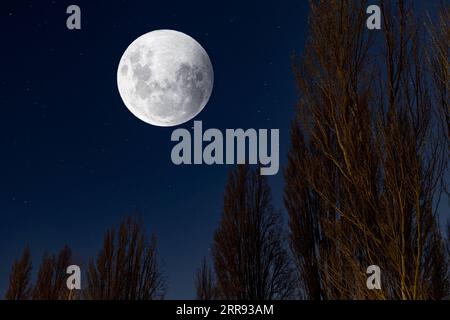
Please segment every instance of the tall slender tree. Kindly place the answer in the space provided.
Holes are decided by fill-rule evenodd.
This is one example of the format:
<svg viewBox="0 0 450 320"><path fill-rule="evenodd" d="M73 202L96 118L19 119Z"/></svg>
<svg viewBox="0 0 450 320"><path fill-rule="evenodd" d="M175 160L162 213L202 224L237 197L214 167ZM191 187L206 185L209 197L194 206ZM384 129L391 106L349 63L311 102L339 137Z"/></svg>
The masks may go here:
<svg viewBox="0 0 450 320"><path fill-rule="evenodd" d="M31 258L29 247L26 247L20 259L15 261L13 264L11 272L9 279L9 285L4 299L11 300L25 300L31 298L31 287L30 280L32 267Z"/></svg>
<svg viewBox="0 0 450 320"><path fill-rule="evenodd" d="M434 91L436 103L441 106L444 128L446 125L448 143L448 147L450 151L450 56L450 7L447 2L446 6L443 1L439 9L437 21L430 21L428 25L428 29L431 41L431 51L428 55L428 63L431 67L433 73Z"/></svg>
<svg viewBox="0 0 450 320"><path fill-rule="evenodd" d="M213 272L206 259L204 258L199 269L198 268L195 281L196 293L196 300L212 300L216 298L216 287Z"/></svg>
<svg viewBox="0 0 450 320"><path fill-rule="evenodd" d="M287 251L284 244L280 214L273 209L270 189L265 178L246 166L239 166L236 170L230 173L225 190L223 211L219 227L215 233L212 251L219 297L223 299L247 299L264 300L289 298L293 292L292 274Z"/></svg>
<svg viewBox="0 0 450 320"><path fill-rule="evenodd" d="M155 235L148 236L144 228L142 219L133 216L125 219L120 225L117 233L113 227L107 231L104 240L103 245L96 259L90 262L87 274L87 288L85 294L87 299L130 300L144 300L161 299L164 297L166 289L166 282L157 259L157 243Z"/></svg>
<svg viewBox="0 0 450 320"><path fill-rule="evenodd" d="M301 282L301 291L306 298L317 299L389 298L396 299L441 299L445 290L438 284L447 282L444 271L447 262L443 253L442 239L436 218L435 200L440 193L448 156L440 118L436 117L443 103L430 97L431 73L430 65L424 64L428 46L408 0L380 0L383 17L383 29L375 34L365 26L367 1L355 0L333 1L311 0L310 35L302 56L295 60L294 67L300 98L291 133L292 141L288 165L285 171L285 202L290 218L291 243ZM366 285L366 268L373 264L381 266L384 290L367 290Z"/></svg>
<svg viewBox="0 0 450 320"><path fill-rule="evenodd" d="M64 300L69 298L70 292L66 285L66 280L68 276L66 272L68 266L72 264L72 253L70 248L66 244L57 256L48 254L49 253L44 254L38 273L36 283L33 290L32 298L36 300Z"/></svg>

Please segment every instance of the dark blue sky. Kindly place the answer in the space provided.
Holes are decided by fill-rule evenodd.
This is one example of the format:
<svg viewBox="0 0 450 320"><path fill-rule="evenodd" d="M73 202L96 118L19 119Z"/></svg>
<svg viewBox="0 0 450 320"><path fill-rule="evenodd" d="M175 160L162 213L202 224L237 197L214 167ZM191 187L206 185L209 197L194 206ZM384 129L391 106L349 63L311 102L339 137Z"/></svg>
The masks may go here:
<svg viewBox="0 0 450 320"><path fill-rule="evenodd" d="M123 104L116 87L116 73L119 60L127 46L138 36L156 29L172 29L184 32L197 40L207 51L213 64L215 76L214 90L208 105L194 120L203 120L203 128L279 128L281 136L280 156L284 158L289 142L289 126L296 100L295 87L291 71L291 54L302 49L306 30L307 1L293 1L282 5L278 2L146 1L76 1L1 1L0 29L2 39L0 97L1 106L0 131L0 297L6 289L11 264L27 244L31 246L35 273L44 250L55 252L66 243L72 248L77 258L84 262L95 256L101 245L104 231L112 225L117 225L123 217L137 209L141 212L149 230L157 233L159 240L159 252L169 280L168 298L194 298L194 272L209 248L220 215L224 185L228 166L174 166L170 159L172 128L153 127L135 118ZM66 30L66 9L69 4L78 4L82 11L82 31ZM282 170L277 176L271 178L276 204L281 208ZM193 121L182 126L190 129Z"/></svg>

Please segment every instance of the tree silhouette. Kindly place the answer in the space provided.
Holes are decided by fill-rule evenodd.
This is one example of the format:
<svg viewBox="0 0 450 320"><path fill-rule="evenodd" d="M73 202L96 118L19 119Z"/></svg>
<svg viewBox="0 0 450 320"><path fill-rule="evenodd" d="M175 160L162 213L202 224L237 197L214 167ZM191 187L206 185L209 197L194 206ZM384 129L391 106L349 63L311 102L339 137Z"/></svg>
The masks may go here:
<svg viewBox="0 0 450 320"><path fill-rule="evenodd" d="M31 289L30 282L31 270L32 268L30 251L27 246L24 250L21 258L13 263L12 270L9 279L9 285L4 299L11 300L23 300L31 298Z"/></svg>
<svg viewBox="0 0 450 320"><path fill-rule="evenodd" d="M280 215L273 209L270 189L264 177L244 166L239 166L236 170L230 173L225 190L223 210L219 227L215 233L212 253L217 281L217 286L219 298L226 299L242 299L261 300L282 299L290 297L293 291L292 275L287 252L284 246Z"/></svg>
<svg viewBox="0 0 450 320"><path fill-rule="evenodd" d="M64 300L69 298L70 291L67 287L66 282L68 275L66 272L68 266L72 264L72 253L70 248L66 245L59 253L57 256L48 254L49 253L44 254L38 273L36 282L32 294L32 298L36 300Z"/></svg>
<svg viewBox="0 0 450 320"><path fill-rule="evenodd" d="M213 272L207 262L206 258L204 258L200 267L197 271L195 282L196 292L196 300L212 300L216 298L216 289Z"/></svg>
<svg viewBox="0 0 450 320"><path fill-rule="evenodd" d="M166 283L157 259L156 245L157 243L155 234L149 237L143 227L143 223L142 219L134 217L128 217L121 223L117 233L113 227L105 233L103 245L95 261L90 262L87 274L87 288L85 294L87 299L130 300L142 300L163 299L166 289Z"/></svg>
<svg viewBox="0 0 450 320"><path fill-rule="evenodd" d="M442 239L436 218L435 200L440 195L448 158L442 121L438 115L446 102L431 96L432 67L424 62L427 55L434 55L433 50L426 50L433 43L426 42L408 1L380 1L383 14L383 29L376 34L365 27L367 1L356 0L336 1L311 0L310 33L302 58L295 60L294 67L300 100L291 132L292 143L285 175L285 204L290 216L291 244L301 282L301 291L304 297L312 299L440 299L444 297L448 281L446 273L447 266ZM366 268L373 264L380 265L383 282L382 290L366 290Z"/></svg>

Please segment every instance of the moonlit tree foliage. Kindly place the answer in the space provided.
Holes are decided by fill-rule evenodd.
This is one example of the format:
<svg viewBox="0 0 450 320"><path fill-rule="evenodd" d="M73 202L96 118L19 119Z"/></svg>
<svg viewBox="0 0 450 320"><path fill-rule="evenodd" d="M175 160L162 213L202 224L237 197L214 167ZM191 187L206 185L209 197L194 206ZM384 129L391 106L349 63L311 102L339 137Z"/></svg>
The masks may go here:
<svg viewBox="0 0 450 320"><path fill-rule="evenodd" d="M219 299L239 299L262 300L282 299L289 298L293 292L292 274L287 251L285 248L280 215L273 209L270 189L264 176L259 175L258 170L254 171L247 166L239 166L236 170L230 173L225 190L223 210L219 227L215 233L212 249Z"/></svg>
<svg viewBox="0 0 450 320"><path fill-rule="evenodd" d="M431 52L428 56L428 62L431 66L433 75L434 91L435 97L439 103L444 121L444 127L446 124L448 147L450 151L450 61L449 57L450 43L450 6L441 5L438 15L437 22L429 21L428 26L430 37L432 43L431 48Z"/></svg>
<svg viewBox="0 0 450 320"><path fill-rule="evenodd" d="M73 264L71 250L68 246L64 246L57 256L45 253L38 271L37 278L32 294L32 298L35 300L65 300L74 298L70 291L67 287L66 282L68 275L66 272L68 266Z"/></svg>
<svg viewBox="0 0 450 320"><path fill-rule="evenodd" d="M204 258L200 267L197 271L195 280L196 294L196 300L212 300L216 298L216 288L214 280L214 276L213 272L206 259Z"/></svg>
<svg viewBox="0 0 450 320"><path fill-rule="evenodd" d="M46 253L43 257L37 275L36 283L33 285L30 280L32 268L31 257L28 247L24 250L22 258L14 263L10 279L9 287L5 298L13 300L26 300L30 299L37 300L60 300L75 299L79 296L67 289L66 282L67 276L66 271L68 266L72 264L72 255L71 250L68 246L64 246L57 256Z"/></svg>
<svg viewBox="0 0 450 320"><path fill-rule="evenodd" d="M31 287L30 280L32 267L30 251L28 247L26 247L20 259L15 261L13 264L11 272L9 279L9 285L4 299L11 300L23 300L31 298Z"/></svg>
<svg viewBox="0 0 450 320"><path fill-rule="evenodd" d="M121 223L117 233L113 227L105 233L103 245L96 259L90 262L87 274L87 288L85 294L86 298L91 299L124 300L146 300L161 299L164 297L166 289L166 283L157 259L157 243L155 235L148 236L144 228L142 219L132 217L128 217Z"/></svg>
<svg viewBox="0 0 450 320"><path fill-rule="evenodd" d="M291 148L285 173L285 204L289 214L291 244L300 280L300 290L305 299L441 299L448 294L448 263L437 218L438 214L436 202L444 190L448 158L448 152L445 135L448 123L439 115L448 114L448 41L437 40L443 33L430 37L418 22L409 1L379 1L384 17L381 31L370 31L365 27L367 0L330 1L326 0L311 0L310 35L301 58L295 59L294 68L300 99L291 133ZM368 290L366 286L366 268L373 264L381 267L382 290ZM433 76L437 77L434 89Z"/></svg>

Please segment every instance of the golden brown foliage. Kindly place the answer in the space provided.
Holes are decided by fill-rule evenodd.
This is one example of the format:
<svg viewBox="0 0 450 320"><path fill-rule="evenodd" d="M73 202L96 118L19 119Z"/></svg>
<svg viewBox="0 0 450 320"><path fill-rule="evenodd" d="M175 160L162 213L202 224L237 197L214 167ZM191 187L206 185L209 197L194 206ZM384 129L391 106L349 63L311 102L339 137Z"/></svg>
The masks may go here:
<svg viewBox="0 0 450 320"><path fill-rule="evenodd" d="M303 297L314 299L443 299L448 291L447 263L436 217L435 201L441 194L448 158L441 118L437 116L447 102L431 97L430 79L432 73L430 66L424 63L426 55L434 56L433 50L425 51L429 44L424 42L423 31L419 27L408 1L380 1L383 14L383 30L375 32L365 27L367 2L358 0L333 1L311 0L310 36L302 56L294 65L300 100L292 130L292 145L286 170L285 203L290 216L291 243L300 277ZM380 265L382 272L382 290L368 290L366 286L366 268L371 264Z"/></svg>

